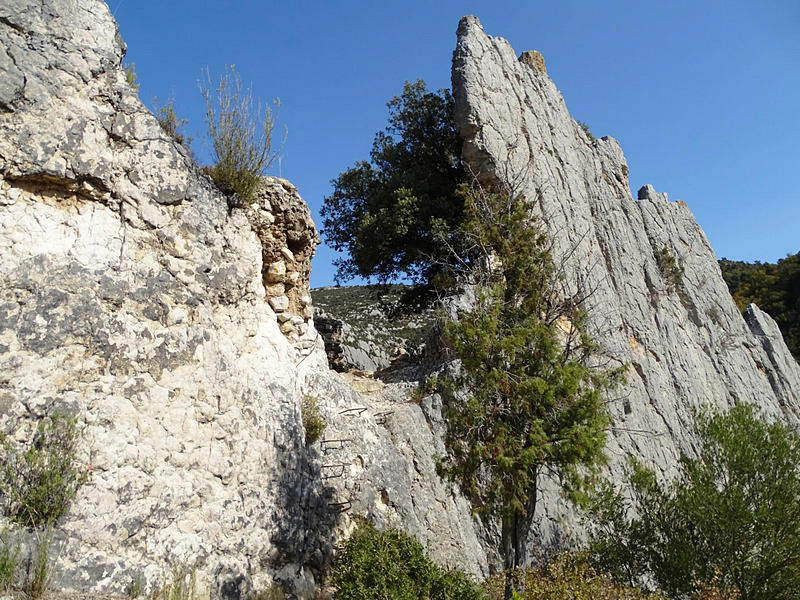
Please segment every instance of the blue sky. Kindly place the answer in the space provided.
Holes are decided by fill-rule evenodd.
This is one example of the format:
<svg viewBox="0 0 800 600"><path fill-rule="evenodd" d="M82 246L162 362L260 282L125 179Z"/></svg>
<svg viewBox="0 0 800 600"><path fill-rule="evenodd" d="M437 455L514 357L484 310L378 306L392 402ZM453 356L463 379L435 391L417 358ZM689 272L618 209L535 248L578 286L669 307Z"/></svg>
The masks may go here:
<svg viewBox="0 0 800 600"><path fill-rule="evenodd" d="M488 34L508 39L516 51L539 50L573 117L587 123L596 136L611 135L620 141L630 167L631 189L650 183L673 200L683 199L691 208L720 258L772 261L800 250L800 34L800 3L795 0L661 1L495 0L491 1L409 0L402 2L228 0L108 0L128 47L127 62L135 63L141 98L147 105L173 97L178 115L189 120L187 130L200 163L210 161L198 83L203 68L215 76L231 63L264 102L280 97L279 125L289 127L281 162L270 171L292 180L310 206L319 227L319 208L331 189L330 180L368 154L375 133L387 124L386 102L401 91L404 80L425 79L430 88L449 87L451 59L458 19L465 14L477 14ZM334 252L321 245L313 262L312 287L332 284Z"/></svg>

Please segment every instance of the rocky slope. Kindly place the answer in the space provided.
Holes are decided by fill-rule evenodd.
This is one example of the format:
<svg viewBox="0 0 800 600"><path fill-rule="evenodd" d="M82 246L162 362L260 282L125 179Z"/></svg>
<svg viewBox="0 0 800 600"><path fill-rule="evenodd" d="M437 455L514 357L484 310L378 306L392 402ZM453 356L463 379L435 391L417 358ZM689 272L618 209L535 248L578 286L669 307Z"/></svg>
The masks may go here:
<svg viewBox="0 0 800 600"><path fill-rule="evenodd" d="M800 368L790 355L772 319L752 305L743 318L729 295L712 249L685 203L671 201L647 185L633 198L628 186L628 169L618 143L611 138L591 139L568 113L564 100L547 74L543 58L536 52L524 52L518 59L507 41L485 35L478 18L466 17L460 23L453 67L453 84L459 132L465 140L464 159L485 184L506 186L529 200L531 211L542 219L554 240L554 257L564 270L565 297L585 298L589 329L612 364L628 366L627 384L609 404L614 420L609 447L612 472L619 472L627 455L638 456L669 477L681 449L691 451L693 441L687 428L694 407L705 405L724 409L737 401L756 403L768 415L785 414L796 421L800 407ZM545 514L537 527L547 540L557 538L562 507L553 486L545 494ZM534 530L529 539L529 548L542 541ZM683 275L670 274L669 256Z"/></svg>
<svg viewBox="0 0 800 600"><path fill-rule="evenodd" d="M340 371L352 369L364 371L374 371L409 362L419 362L429 333L436 319L434 307L426 303L422 306L407 303L401 298L413 289L409 286L397 284L389 285L355 286L318 288L310 292L314 302L314 319L317 330L322 334L331 367Z"/></svg>

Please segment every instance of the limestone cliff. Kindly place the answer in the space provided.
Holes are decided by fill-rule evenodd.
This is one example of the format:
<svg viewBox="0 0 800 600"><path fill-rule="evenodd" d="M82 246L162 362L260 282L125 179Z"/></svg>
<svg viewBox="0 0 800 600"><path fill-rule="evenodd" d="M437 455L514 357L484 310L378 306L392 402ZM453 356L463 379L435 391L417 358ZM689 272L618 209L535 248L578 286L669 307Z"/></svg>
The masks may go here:
<svg viewBox="0 0 800 600"><path fill-rule="evenodd" d="M569 114L562 96L548 76L539 53L523 53L519 60L506 40L486 36L477 18L465 17L460 23L452 73L457 125L465 143L463 159L485 183L506 185L529 200L532 212L541 217L553 239L556 262L564 268L566 297L584 298L589 330L613 364L628 366L627 384L609 404L614 420L608 450L612 460L612 472L619 472L627 455L637 456L669 476L681 449L691 452L693 441L687 428L694 407L702 405L724 408L737 401L757 403L767 415L785 414L795 421L800 414L800 368L790 355L772 319L752 305L743 319L728 292L712 249L685 203L671 201L647 185L633 198L628 186L628 169L618 143L613 138L591 139ZM552 485L545 493L545 513L539 527L546 540L556 538L563 507ZM667 257L672 257L683 276L670 276ZM531 534L530 546L543 540Z"/></svg>
<svg viewBox="0 0 800 600"><path fill-rule="evenodd" d="M471 517L467 503L436 477L433 456L443 453L440 398L414 395L417 373L399 371L392 384L362 376L331 373L312 318L307 278L317 236L307 208L290 182L267 177L253 206L233 207L140 102L121 69L125 49L107 6L101 0L6 0L0 7L0 429L23 446L40 417L62 410L76 415L82 427L81 461L91 476L56 531L54 585L84 591L122 591L140 577L149 591L161 585L172 566L196 566L200 586L216 597L245 598L277 581L293 595L310 597L336 546L360 516L401 527L421 540L439 562L485 575L496 560L494 535ZM617 471L625 453L633 453L669 472L679 450L692 447L685 423L692 406L705 402L725 407L735 400L758 402L769 414L796 414L800 374L772 321L754 307L743 320L728 295L707 242L686 207L646 188L633 200L621 151L613 139L591 141L570 117L539 56L531 52L518 61L506 42L486 36L474 17L461 22L454 66L454 87L467 162L483 176L515 184L547 222L564 262L570 294L585 293L594 334L614 362L630 365L628 385L611 406L616 418L610 448ZM327 426L318 444L305 444L301 408L304 396L314 396ZM552 488L546 492L543 532L552 540L562 505ZM685 268L678 284L666 281L655 256L665 248Z"/></svg>
<svg viewBox="0 0 800 600"><path fill-rule="evenodd" d="M308 274L317 236L307 208L288 181L266 178L254 205L235 209L195 165L188 151L168 136L138 98L120 66L126 50L107 6L99 0L8 0L0 8L0 428L23 446L41 417L61 410L76 414L82 428L81 461L91 476L56 531L54 585L71 589L121 592L139 578L149 591L162 584L173 566L197 566L199 585L216 597L243 598L278 581L293 594L311 594L337 543L358 514L401 524L425 541L442 560L479 572L487 562L465 503L453 498L433 474L432 456L442 450L421 406L407 403L403 386L364 397L327 368L323 346L311 319ZM304 395L315 395L328 425L322 444L305 445L300 408Z"/></svg>

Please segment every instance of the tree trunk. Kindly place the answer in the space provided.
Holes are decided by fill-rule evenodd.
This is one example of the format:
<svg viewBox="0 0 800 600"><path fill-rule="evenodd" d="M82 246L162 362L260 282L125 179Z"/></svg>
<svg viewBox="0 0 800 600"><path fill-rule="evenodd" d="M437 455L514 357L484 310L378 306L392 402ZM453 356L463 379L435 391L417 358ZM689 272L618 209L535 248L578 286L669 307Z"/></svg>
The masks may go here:
<svg viewBox="0 0 800 600"><path fill-rule="evenodd" d="M502 519L501 542L504 559L505 574L504 579L504 600L511 600L516 587L515 583L517 571L521 566L523 559L523 546L526 531L533 522L537 504L538 476L534 478L534 485L529 498L528 511L525 515L522 511L516 510L510 515ZM524 586L524 576L522 580Z"/></svg>

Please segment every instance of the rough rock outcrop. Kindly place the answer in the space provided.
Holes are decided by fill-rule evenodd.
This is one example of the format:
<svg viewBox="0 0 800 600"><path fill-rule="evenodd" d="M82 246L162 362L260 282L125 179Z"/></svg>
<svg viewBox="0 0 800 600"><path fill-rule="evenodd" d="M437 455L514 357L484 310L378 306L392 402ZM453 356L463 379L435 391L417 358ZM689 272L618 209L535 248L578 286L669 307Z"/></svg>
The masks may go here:
<svg viewBox="0 0 800 600"><path fill-rule="evenodd" d="M518 59L507 41L486 35L476 17L466 17L460 22L453 68L453 85L458 129L465 141L463 158L486 185L500 185L522 194L553 236L555 261L564 267L567 296L585 297L589 331L615 365L628 365L627 383L610 404L614 420L609 446L613 472L619 473L626 456L635 455L669 477L681 450L691 451L694 441L687 426L692 421L692 408L704 405L723 409L738 401L755 403L769 416L784 414L796 420L800 406L800 369L787 350L772 319L752 305L744 319L728 293L712 249L684 202L672 202L649 186L642 188L634 201L628 186L628 169L618 143L610 137L594 140L570 117L562 97L534 55L524 54ZM557 538L563 506L552 485L545 493L544 513L536 531L528 537L530 545ZM676 272L669 273L669 255L676 260Z"/></svg>
<svg viewBox="0 0 800 600"><path fill-rule="evenodd" d="M40 417L62 410L76 415L82 428L80 460L91 475L56 531L54 586L88 591L123 591L137 578L151 591L178 565L196 566L199 585L216 597L243 598L277 581L295 596L310 597L335 547L361 517L401 527L421 540L439 562L484 575L496 559L492 533L471 518L467 503L437 479L433 457L443 452L440 397L413 394L416 382L385 383L368 377L332 374L311 317L307 275L317 238L306 207L288 181L266 178L254 206L234 208L140 102L120 67L125 50L107 6L99 0L6 0L0 7L0 427L14 444L25 445ZM529 198L554 232L559 256L565 256L570 291L594 290L586 302L595 336L615 362L630 365L629 383L616 402L612 457L633 452L668 473L679 450L693 445L684 422L698 402L726 406L735 400L758 402L768 414L795 413L800 375L771 319L753 307L742 320L727 292L707 242L685 206L645 188L636 202L630 196L622 153L612 139L590 141L574 123L535 53L518 63L507 43L485 36L475 18L461 22L453 82L468 162L496 180L510 181ZM327 425L320 442L305 444L301 408L304 396L313 396ZM678 284L666 282L655 255L665 248L685 268ZM553 537L560 504L550 488L543 532Z"/></svg>
<svg viewBox="0 0 800 600"><path fill-rule="evenodd" d="M434 432L435 410L406 402L405 388L380 386L373 397L362 397L329 368L312 320L307 278L317 237L307 208L288 181L267 178L253 206L234 208L141 103L120 66L126 50L107 6L99 0L9 0L0 6L0 426L15 444L26 445L39 418L60 411L76 414L82 430L80 460L91 476L56 531L53 585L69 589L122 592L139 579L149 591L163 584L174 566L197 566L198 585L214 597L243 598L278 581L295 595L310 596L337 542L353 525L356 513L399 524L424 541L441 560L479 572L487 562L465 503L452 497L434 474L431 457L443 449ZM314 395L328 424L322 445L305 445L300 407L304 395Z"/></svg>
<svg viewBox="0 0 800 600"><path fill-rule="evenodd" d="M315 324L323 339L331 368L341 372L350 369L365 371L375 371L420 362L428 334L435 319L434 309L424 300L413 305L402 301L404 296L413 291L410 286L395 284L391 285L379 285L318 288L312 291Z"/></svg>

